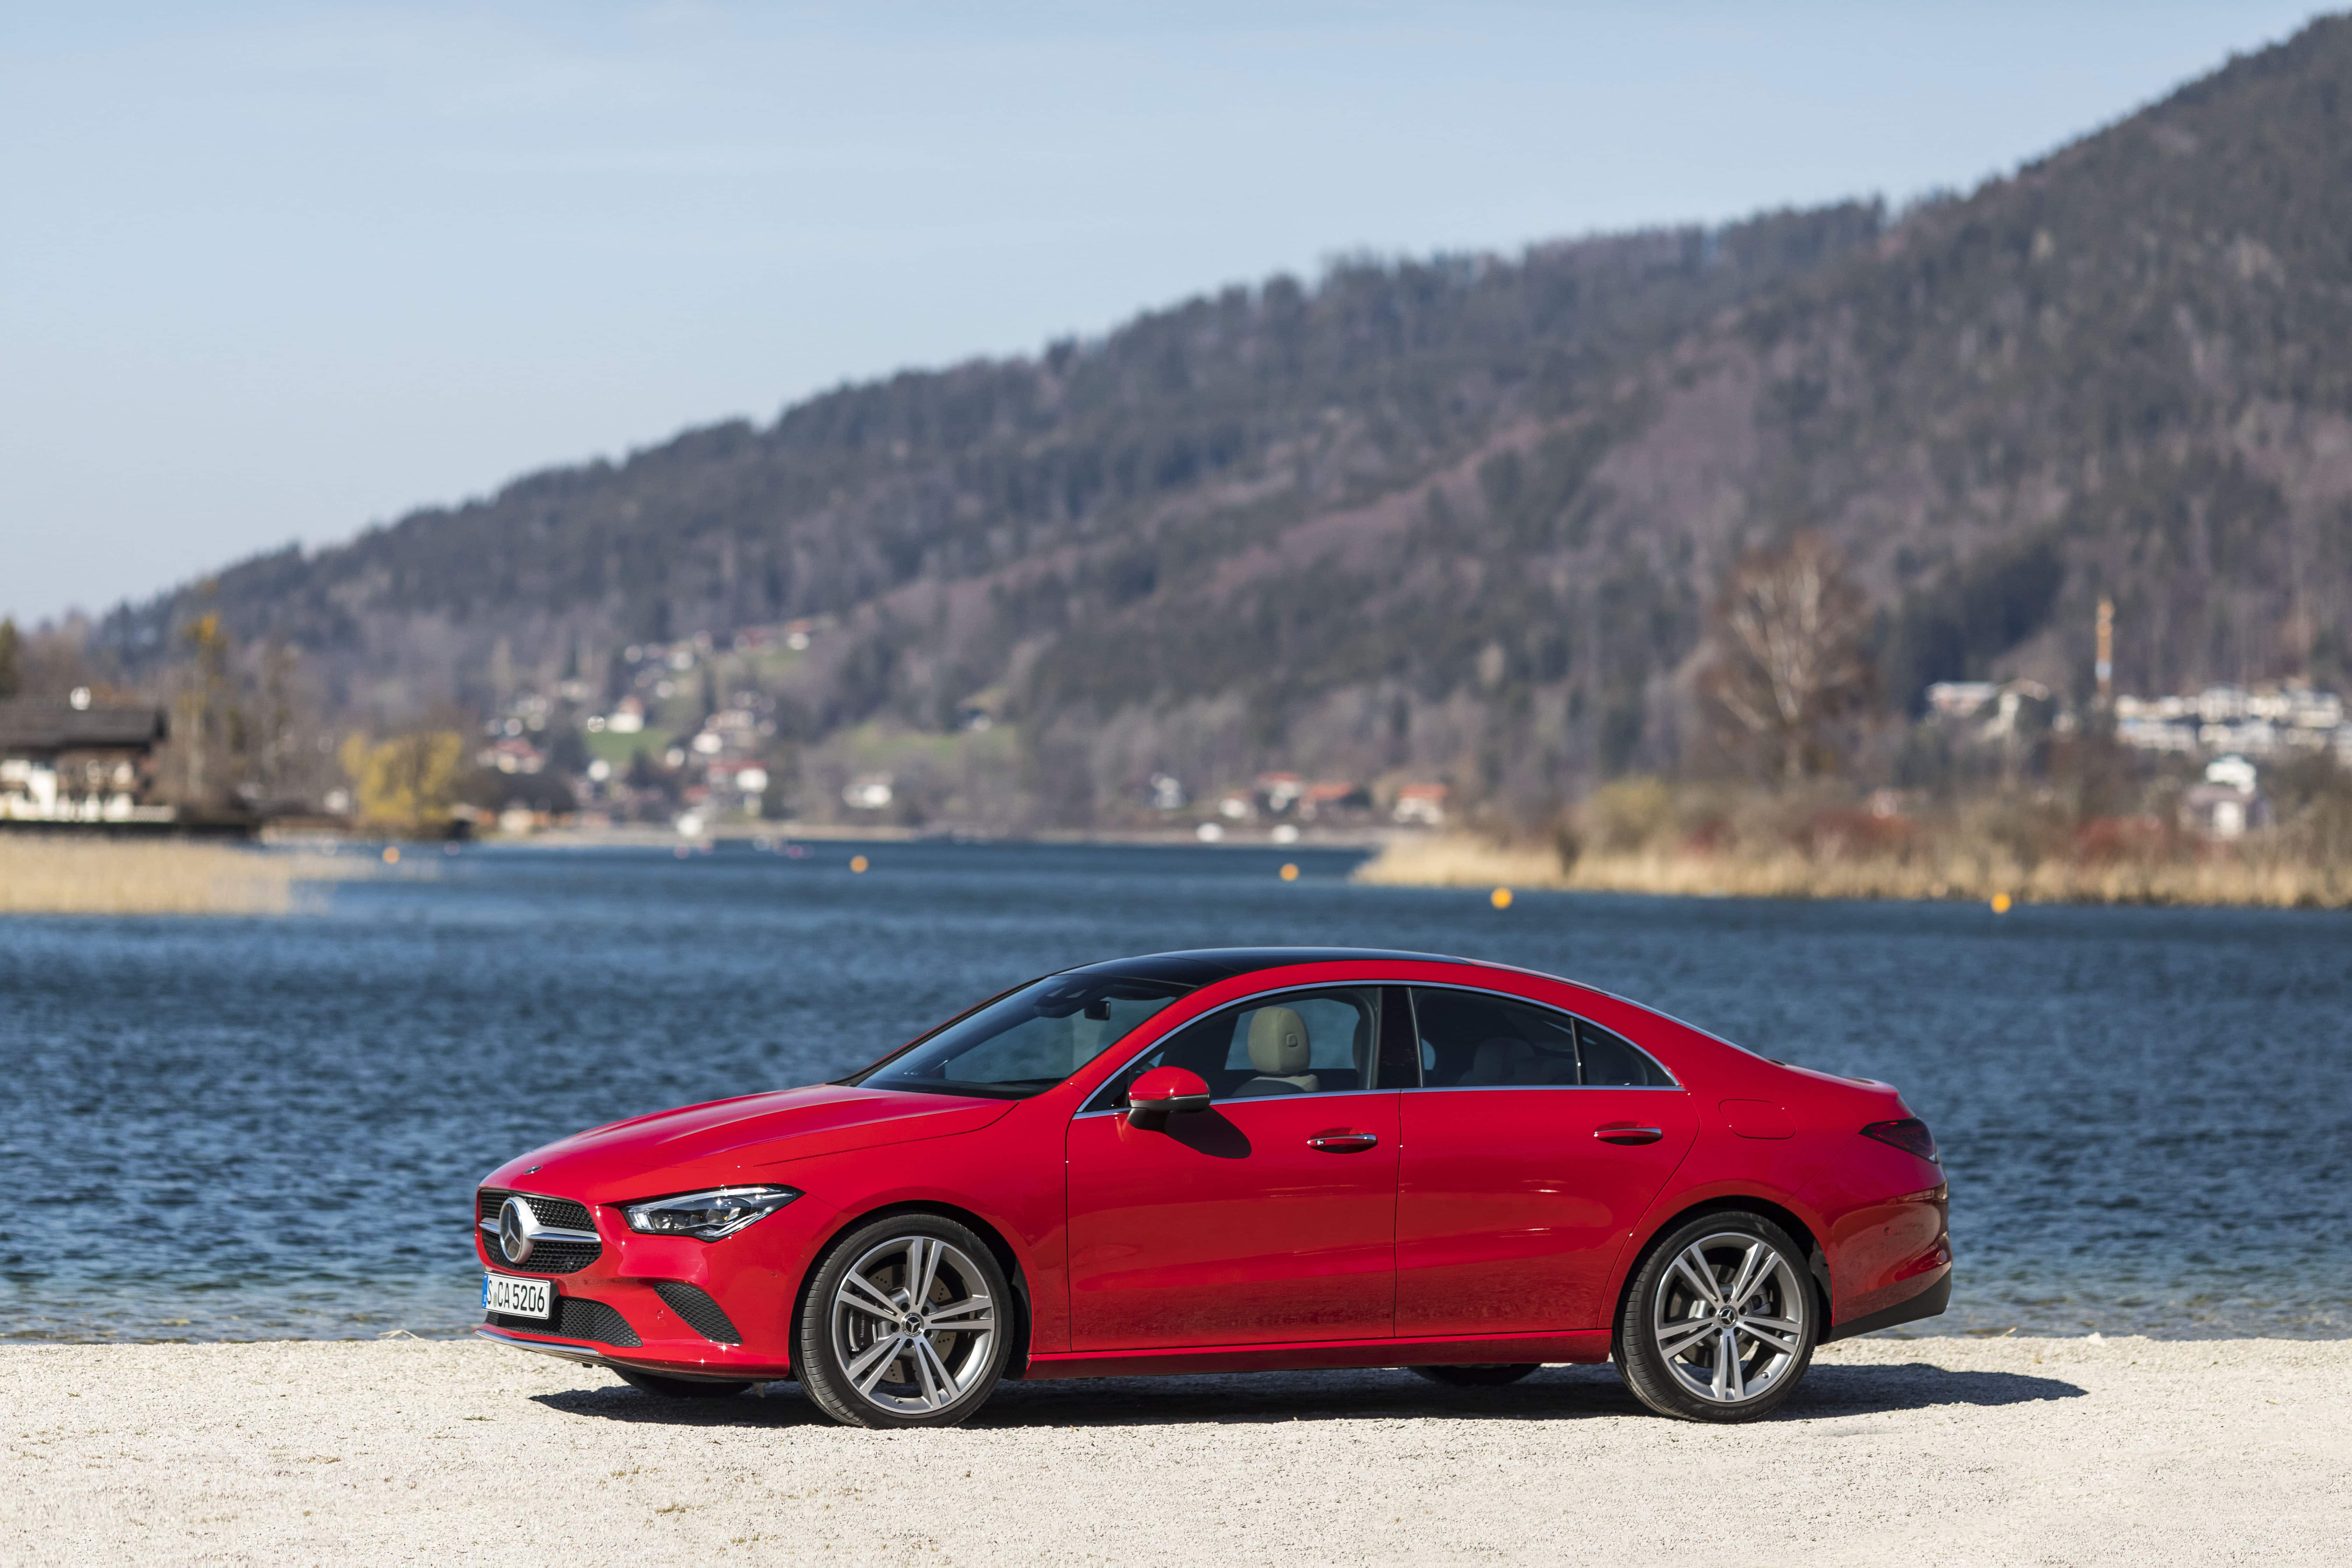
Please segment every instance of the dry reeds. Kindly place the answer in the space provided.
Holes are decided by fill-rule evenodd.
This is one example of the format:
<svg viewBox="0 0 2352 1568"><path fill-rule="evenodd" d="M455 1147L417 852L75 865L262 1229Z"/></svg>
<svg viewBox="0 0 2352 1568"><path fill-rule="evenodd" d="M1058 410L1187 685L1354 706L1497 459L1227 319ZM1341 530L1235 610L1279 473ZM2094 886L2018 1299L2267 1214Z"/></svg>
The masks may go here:
<svg viewBox="0 0 2352 1568"><path fill-rule="evenodd" d="M2352 906L2352 867L2303 863L2283 854L2219 852L2192 858L2121 858L2093 862L2045 859L2030 866L1992 847L1920 846L1903 853L1808 854L1799 849L1654 849L1585 852L1568 866L1550 847L1501 845L1465 835L1392 841L1355 873L1358 880L1376 884L1548 889L1723 897L1988 900L2000 894L2023 901L2340 909Z"/></svg>
<svg viewBox="0 0 2352 1568"><path fill-rule="evenodd" d="M181 841L122 841L94 838L0 837L0 913L88 914L281 914L295 907L298 882L352 873L355 868L320 857L276 854L227 845Z"/></svg>

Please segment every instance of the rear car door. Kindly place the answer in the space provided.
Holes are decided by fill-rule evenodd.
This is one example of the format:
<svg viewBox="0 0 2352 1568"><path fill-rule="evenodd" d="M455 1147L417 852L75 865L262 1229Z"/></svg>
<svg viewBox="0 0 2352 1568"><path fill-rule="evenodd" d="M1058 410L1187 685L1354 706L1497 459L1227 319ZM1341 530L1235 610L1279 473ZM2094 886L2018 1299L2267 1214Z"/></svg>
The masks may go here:
<svg viewBox="0 0 2352 1568"><path fill-rule="evenodd" d="M1397 1240L1399 1335L1496 1334L1604 1327L1613 1305L1601 1299L1617 1251L1692 1144L1697 1122L1689 1097L1654 1059L1617 1035L1565 1013L1512 997L1466 988L1415 987L1410 992L1423 1082L1401 1094Z"/></svg>
<svg viewBox="0 0 2352 1568"><path fill-rule="evenodd" d="M1194 1022L1124 1068L1071 1123L1067 1141L1072 1349L1085 1351L1386 1338L1393 1331L1393 1245L1398 1150L1397 1092L1378 1086L1380 988L1341 986L1269 994ZM1210 1110L1172 1118L1164 1131L1135 1129L1123 1111L1127 1084L1155 1066L1184 1067L1211 1085Z"/></svg>

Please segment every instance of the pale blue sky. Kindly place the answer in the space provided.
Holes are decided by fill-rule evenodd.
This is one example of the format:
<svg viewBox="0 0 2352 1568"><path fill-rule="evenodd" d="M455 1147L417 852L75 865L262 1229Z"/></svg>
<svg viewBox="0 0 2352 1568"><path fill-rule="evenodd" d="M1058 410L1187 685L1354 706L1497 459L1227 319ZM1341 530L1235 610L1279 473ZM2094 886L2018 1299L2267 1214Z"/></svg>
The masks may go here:
<svg viewBox="0 0 2352 1568"><path fill-rule="evenodd" d="M2298 26L2308 4L1846 5L1035 5L562 3L371 6L183 4L6 7L0 30L0 612L33 619L142 595L288 539L330 543L420 504L480 495L524 470L646 446L686 426L743 414L766 421L786 402L837 382L1102 331L1137 309L1353 250L1513 249L1536 238L1979 182Z"/></svg>

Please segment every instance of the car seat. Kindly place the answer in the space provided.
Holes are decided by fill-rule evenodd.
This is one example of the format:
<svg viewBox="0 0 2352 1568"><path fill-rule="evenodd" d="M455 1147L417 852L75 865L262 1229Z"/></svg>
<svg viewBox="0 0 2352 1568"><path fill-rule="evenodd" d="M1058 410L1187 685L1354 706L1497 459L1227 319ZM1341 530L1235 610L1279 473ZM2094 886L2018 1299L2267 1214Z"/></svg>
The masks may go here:
<svg viewBox="0 0 2352 1568"><path fill-rule="evenodd" d="M1517 1038L1494 1037L1482 1042L1475 1050L1469 1071L1458 1081L1463 1085L1493 1086L1542 1085L1549 1079L1538 1052L1530 1044Z"/></svg>
<svg viewBox="0 0 2352 1568"><path fill-rule="evenodd" d="M1257 1009L1252 1018L1246 1041L1250 1063L1256 1075L1234 1089L1233 1098L1318 1092L1320 1079L1308 1069L1311 1053L1307 1030L1301 1014L1290 1007L1270 1006Z"/></svg>

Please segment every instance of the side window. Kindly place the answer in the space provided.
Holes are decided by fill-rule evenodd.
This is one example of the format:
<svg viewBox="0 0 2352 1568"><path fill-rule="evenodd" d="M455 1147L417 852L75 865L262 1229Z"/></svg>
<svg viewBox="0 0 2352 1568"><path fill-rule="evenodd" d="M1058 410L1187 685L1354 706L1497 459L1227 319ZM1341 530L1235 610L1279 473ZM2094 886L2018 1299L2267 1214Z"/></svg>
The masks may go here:
<svg viewBox="0 0 2352 1568"><path fill-rule="evenodd" d="M1113 1110L1125 1105L1128 1086L1144 1072L1161 1065L1186 1068L1208 1082L1214 1100L1347 1091L1373 1087L1381 993L1375 987L1284 993L1211 1015L1181 1029L1119 1073L1088 1102L1087 1110Z"/></svg>
<svg viewBox="0 0 2352 1568"><path fill-rule="evenodd" d="M1430 1087L1576 1086L1579 1078L1573 1018L1536 1006L1477 992L1415 987L1412 995L1423 1052L1424 1084Z"/></svg>
<svg viewBox="0 0 2352 1568"><path fill-rule="evenodd" d="M1578 1018L1530 1004L1476 992L1415 987L1412 994L1426 1087L1552 1087L1599 1086L1672 1087L1674 1081L1653 1059L1619 1036Z"/></svg>
<svg viewBox="0 0 2352 1568"><path fill-rule="evenodd" d="M1655 1061L1622 1037L1580 1018L1576 1023L1583 1069L1582 1082L1590 1086L1673 1087L1673 1080Z"/></svg>

